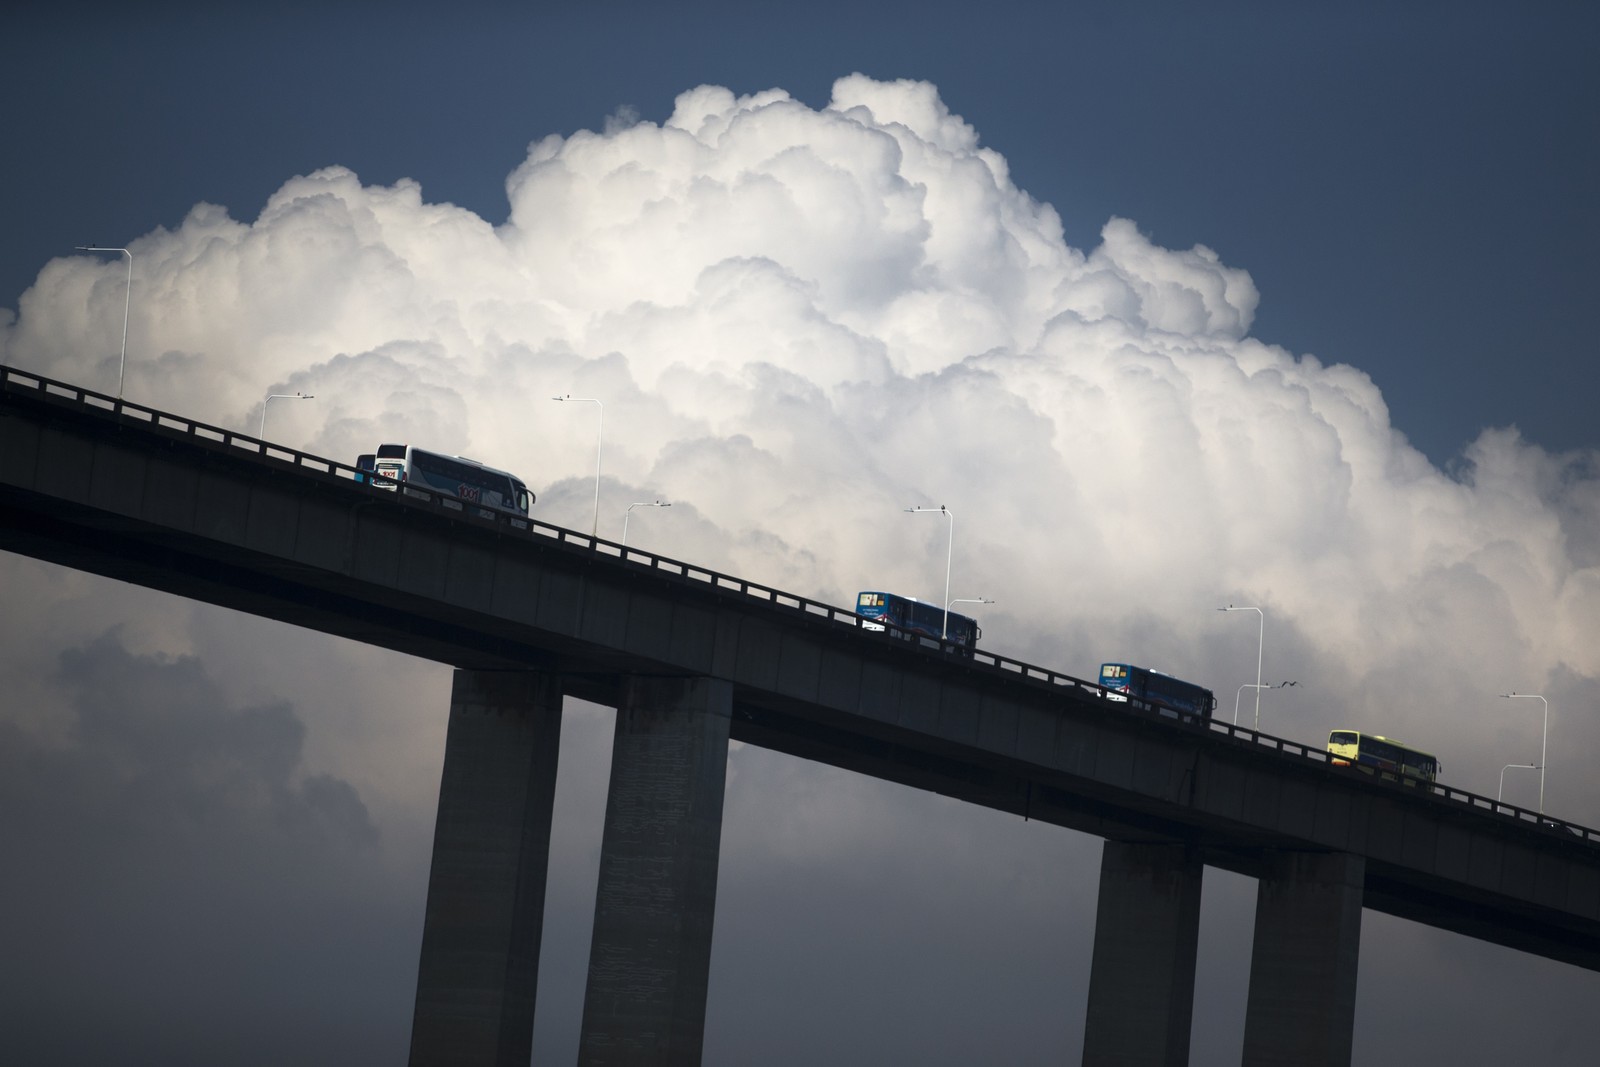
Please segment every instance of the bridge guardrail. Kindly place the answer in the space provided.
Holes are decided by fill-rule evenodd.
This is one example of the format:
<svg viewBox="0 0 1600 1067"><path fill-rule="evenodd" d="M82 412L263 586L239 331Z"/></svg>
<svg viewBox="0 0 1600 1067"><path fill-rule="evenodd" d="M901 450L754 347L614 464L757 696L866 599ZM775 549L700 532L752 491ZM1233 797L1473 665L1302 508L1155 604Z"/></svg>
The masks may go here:
<svg viewBox="0 0 1600 1067"><path fill-rule="evenodd" d="M948 665L955 654L959 665L987 669L1047 687L1058 687L1103 697L1106 691L1096 683L980 649L965 651L939 639L923 637L912 643L863 627L864 619L849 610L514 513L479 507L420 485L408 483L392 499L454 513L474 521L499 526L522 535L543 537L702 586L764 602L775 610L797 612L856 629L867 639L888 642ZM354 491L393 492L372 486L372 473L345 464L7 366L0 366L0 394L36 395L56 403L73 403L84 409L215 448L253 453L265 460L281 462L310 474L346 481ZM1439 783L1390 781L1373 774L1371 784L1497 816L1600 847L1600 831ZM1203 729L1276 756L1320 764L1331 773L1363 773L1358 769L1333 768L1325 749L1208 718ZM1119 702L1118 713L1148 717L1174 728L1189 728L1161 717L1153 710Z"/></svg>

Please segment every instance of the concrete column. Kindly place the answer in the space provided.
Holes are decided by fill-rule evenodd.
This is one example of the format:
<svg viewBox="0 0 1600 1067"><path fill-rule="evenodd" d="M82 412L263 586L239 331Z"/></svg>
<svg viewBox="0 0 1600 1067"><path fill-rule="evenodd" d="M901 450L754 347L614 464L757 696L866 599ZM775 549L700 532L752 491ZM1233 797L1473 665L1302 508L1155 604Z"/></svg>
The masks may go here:
<svg viewBox="0 0 1600 1067"><path fill-rule="evenodd" d="M701 1055L711 947L731 707L731 684L706 678L628 678L618 712L599 873L595 919L580 1043L579 1065L619 1064L698 1065Z"/></svg>
<svg viewBox="0 0 1600 1067"><path fill-rule="evenodd" d="M1293 1065L1297 1067L1345 1067L1351 1061L1364 879L1364 858L1347 854L1282 852L1268 856L1269 871L1259 881L1243 1055L1244 1065Z"/></svg>
<svg viewBox="0 0 1600 1067"><path fill-rule="evenodd" d="M1197 856L1181 844L1106 842L1103 851L1082 1064L1086 1067L1183 1067L1188 1063L1203 867Z"/></svg>
<svg viewBox="0 0 1600 1067"><path fill-rule="evenodd" d="M530 1054L561 716L561 691L557 679L540 673L456 670L454 678L421 951L410 1058L413 1065L528 1065Z"/></svg>

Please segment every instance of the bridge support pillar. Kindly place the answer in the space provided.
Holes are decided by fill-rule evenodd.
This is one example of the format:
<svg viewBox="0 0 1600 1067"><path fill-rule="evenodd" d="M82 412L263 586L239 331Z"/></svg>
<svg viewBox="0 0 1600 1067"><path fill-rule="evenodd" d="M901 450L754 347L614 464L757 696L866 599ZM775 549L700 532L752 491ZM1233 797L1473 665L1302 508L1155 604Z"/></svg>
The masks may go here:
<svg viewBox="0 0 1600 1067"><path fill-rule="evenodd" d="M1197 856L1180 844L1106 841L1103 850L1082 1063L1087 1067L1183 1067L1188 1063L1203 867Z"/></svg>
<svg viewBox="0 0 1600 1067"><path fill-rule="evenodd" d="M1351 1061L1365 859L1344 853L1279 852L1268 855L1268 869L1259 882L1243 1054L1244 1065L1318 1065L1346 1067Z"/></svg>
<svg viewBox="0 0 1600 1067"><path fill-rule="evenodd" d="M422 941L410 1055L411 1065L527 1065L531 1056L533 1020L561 717L561 689L555 677L532 672L456 670L454 677Z"/></svg>
<svg viewBox="0 0 1600 1067"><path fill-rule="evenodd" d="M704 678L627 678L616 723L611 777L604 825L594 927L580 1042L579 1064L700 1064L712 935L732 697L730 683Z"/></svg>

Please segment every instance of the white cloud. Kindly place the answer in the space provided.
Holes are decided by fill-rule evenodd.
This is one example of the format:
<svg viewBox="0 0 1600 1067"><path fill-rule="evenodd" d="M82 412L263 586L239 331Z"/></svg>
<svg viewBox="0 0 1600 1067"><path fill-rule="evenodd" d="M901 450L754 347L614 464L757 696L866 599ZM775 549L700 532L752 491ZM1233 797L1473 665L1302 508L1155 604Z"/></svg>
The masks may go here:
<svg viewBox="0 0 1600 1067"><path fill-rule="evenodd" d="M178 228L137 238L128 396L245 430L257 425L266 393L302 389L317 401L272 409L273 435L345 459L383 439L418 440L519 470L573 525L583 525L577 484L592 470L594 424L586 409L547 400L568 391L606 401L604 533L619 534L623 500L665 495L685 509L647 525L654 547L845 601L862 584L933 596L940 531L899 513L909 503L946 503L957 516L957 584L999 600L989 634L1003 648L1087 673L1099 656L1161 659L1226 691L1247 663L1208 661L1217 599L1261 600L1276 638L1292 628L1338 684L1317 699L1328 719L1382 700L1372 689L1399 654L1494 689L1544 686L1558 668L1597 677L1593 459L1550 457L1510 432L1488 432L1470 447L1457 477L1437 470L1404 442L1371 378L1353 367L1297 356L1247 335L1259 297L1250 276L1204 248L1165 250L1129 220L1111 219L1087 254L1065 245L1058 215L1011 184L1006 163L923 82L877 82L858 74L838 81L830 106L813 110L778 89L743 97L709 85L683 93L665 125L628 120L536 143L508 182L511 216L499 229L455 206L429 204L413 181L372 188L339 166L287 181L250 224L200 204ZM6 361L105 386L123 275L120 262L78 258L50 263L0 336ZM1450 749L1473 748L1454 717L1487 720L1496 710L1406 702L1392 728ZM1102 634L1093 647L1044 646L1031 635L1078 627Z"/></svg>

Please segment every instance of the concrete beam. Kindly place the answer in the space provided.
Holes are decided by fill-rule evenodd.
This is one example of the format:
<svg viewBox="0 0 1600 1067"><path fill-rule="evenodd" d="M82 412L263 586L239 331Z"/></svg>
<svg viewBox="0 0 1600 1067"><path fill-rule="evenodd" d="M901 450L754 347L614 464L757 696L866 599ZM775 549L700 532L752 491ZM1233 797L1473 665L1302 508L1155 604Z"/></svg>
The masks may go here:
<svg viewBox="0 0 1600 1067"><path fill-rule="evenodd" d="M454 677L419 969L410 1058L413 1067L438 1064L527 1067L530 1055L561 717L561 691L557 678L539 673L457 670Z"/></svg>
<svg viewBox="0 0 1600 1067"><path fill-rule="evenodd" d="M1300 1067L1346 1067L1351 1061L1365 867L1364 858L1345 853L1277 852L1269 854L1266 873L1259 881L1243 1055L1244 1065L1296 1065Z"/></svg>
<svg viewBox="0 0 1600 1067"><path fill-rule="evenodd" d="M1082 1063L1087 1067L1183 1067L1188 1063L1203 867L1196 853L1182 844L1106 841L1103 847L1097 915Z"/></svg>
<svg viewBox="0 0 1600 1067"><path fill-rule="evenodd" d="M632 678L626 679L617 717L579 1056L579 1064L695 1065L700 1063L713 925L732 696L729 682L706 678Z"/></svg>

